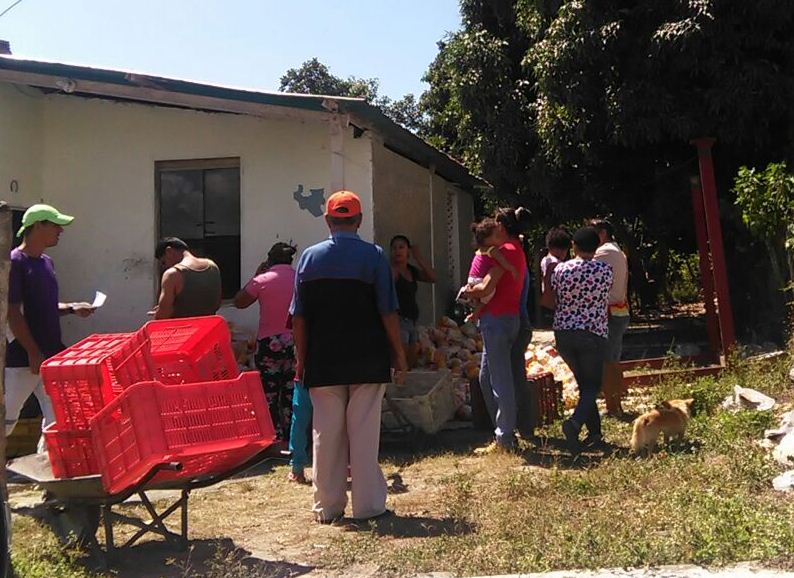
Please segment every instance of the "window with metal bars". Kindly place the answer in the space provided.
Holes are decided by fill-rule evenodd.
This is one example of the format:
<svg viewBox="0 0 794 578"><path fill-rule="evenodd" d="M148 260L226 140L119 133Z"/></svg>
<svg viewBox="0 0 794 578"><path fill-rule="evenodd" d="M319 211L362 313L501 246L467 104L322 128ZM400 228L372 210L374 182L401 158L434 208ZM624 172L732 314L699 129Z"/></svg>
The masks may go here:
<svg viewBox="0 0 794 578"><path fill-rule="evenodd" d="M220 158L193 160L156 162L155 171L158 208L158 237L177 237L185 241L195 255L209 258L216 262L221 271L224 300L232 298L239 287L241 274L240 158Z"/></svg>

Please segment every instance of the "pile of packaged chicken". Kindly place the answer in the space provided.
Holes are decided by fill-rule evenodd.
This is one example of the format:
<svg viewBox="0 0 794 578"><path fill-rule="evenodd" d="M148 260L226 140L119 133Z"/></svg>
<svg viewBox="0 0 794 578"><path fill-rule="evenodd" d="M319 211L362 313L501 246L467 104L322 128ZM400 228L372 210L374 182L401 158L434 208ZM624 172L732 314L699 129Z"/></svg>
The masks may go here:
<svg viewBox="0 0 794 578"><path fill-rule="evenodd" d="M468 397L468 382L478 377L483 347L482 338L474 324L466 323L460 326L450 317L442 317L434 327L418 327L418 366L429 369L449 369L453 377L453 386L459 407L458 414L462 419L470 414L470 401ZM525 354L525 364L527 376L545 372L552 372L556 381L562 382L565 407L569 408L574 406L578 397L578 390L573 374L551 345L542 345L530 344Z"/></svg>

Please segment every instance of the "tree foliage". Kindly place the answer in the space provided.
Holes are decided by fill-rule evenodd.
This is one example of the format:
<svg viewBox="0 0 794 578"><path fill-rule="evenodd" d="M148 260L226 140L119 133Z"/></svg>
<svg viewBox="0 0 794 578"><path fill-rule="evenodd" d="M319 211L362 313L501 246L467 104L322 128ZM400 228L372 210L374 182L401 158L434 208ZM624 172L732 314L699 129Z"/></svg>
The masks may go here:
<svg viewBox="0 0 794 578"><path fill-rule="evenodd" d="M633 257L633 282L652 299L663 287L670 250L692 252L694 245L689 177L697 173L696 152L689 140L706 136L718 139L714 154L726 237L734 241L728 248L731 268L749 267L744 261L757 250L732 202L731 185L739 165L763 166L772 161L791 158L794 133L794 12L787 0L461 0L462 28L439 42L439 53L426 74L430 89L420 101L429 118L427 138L458 157L492 183L501 202L523 202L548 224L596 214L613 216ZM767 299L742 278L732 278L732 289L749 302Z"/></svg>
<svg viewBox="0 0 794 578"><path fill-rule="evenodd" d="M410 93L397 100L379 94L380 83L377 78L359 78L352 76L344 78L333 75L328 67L316 58L312 58L297 68L290 69L281 77L279 90L283 92L362 98L374 105L379 107L394 121L415 133L424 127L424 119L414 95Z"/></svg>
<svg viewBox="0 0 794 578"><path fill-rule="evenodd" d="M755 236L764 241L776 279L778 288L787 288L791 293L794 280L794 175L788 169L786 163L771 163L762 171L742 166L734 182L733 190L736 195L736 204L740 209L744 223Z"/></svg>
<svg viewBox="0 0 794 578"><path fill-rule="evenodd" d="M684 142L700 136L716 136L723 145L764 149L791 137L790 105L794 78L794 42L794 19L789 2L770 0L751 2L720 0L575 0L564 3L541 41L527 52L527 62L537 77L538 95L535 104L544 152L556 163L572 162L601 163L605 146L614 145L632 148L669 142Z"/></svg>

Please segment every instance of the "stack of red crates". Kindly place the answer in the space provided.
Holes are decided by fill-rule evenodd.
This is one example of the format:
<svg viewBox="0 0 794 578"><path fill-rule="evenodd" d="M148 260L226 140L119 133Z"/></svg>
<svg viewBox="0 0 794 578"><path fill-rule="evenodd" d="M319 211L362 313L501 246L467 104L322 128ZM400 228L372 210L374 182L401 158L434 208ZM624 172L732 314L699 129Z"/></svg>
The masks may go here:
<svg viewBox="0 0 794 578"><path fill-rule="evenodd" d="M142 332L126 334L106 334L92 335L46 361L40 369L45 389L52 401L56 422L45 429L44 434L54 476L61 478L83 476L99 473L89 425L92 418L107 404L126 388L140 381L151 379L153 371L145 337Z"/></svg>
<svg viewBox="0 0 794 578"><path fill-rule="evenodd" d="M57 421L44 432L53 472L56 477L75 477L100 473L107 492L117 493L135 485L159 464L176 461L182 464L181 471L158 474L157 479L190 478L209 473L218 473L241 464L272 443L275 435L258 372L239 373L232 349L228 327L223 317L214 316L188 319L152 321L135 333L91 336L45 362L41 371L46 390L52 400Z"/></svg>

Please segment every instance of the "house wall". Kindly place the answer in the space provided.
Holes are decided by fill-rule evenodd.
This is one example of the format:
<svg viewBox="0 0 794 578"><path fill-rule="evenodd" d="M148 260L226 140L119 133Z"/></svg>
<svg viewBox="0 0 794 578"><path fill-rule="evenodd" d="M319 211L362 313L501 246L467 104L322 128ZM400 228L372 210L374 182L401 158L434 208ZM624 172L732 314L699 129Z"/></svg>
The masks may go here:
<svg viewBox="0 0 794 578"><path fill-rule="evenodd" d="M133 330L143 323L156 298L157 274L152 254L156 240L154 162L167 160L240 157L241 174L242 283L248 279L275 240L292 240L302 249L328 236L324 220L299 208L292 194L302 184L305 190L323 188L328 196L332 182L329 124L320 120L275 120L60 95L24 97L12 86L0 84L0 185L7 188L10 175L26 184L14 202L25 206L43 199L77 218L62 237L59 246L49 251L55 260L63 300L90 300L97 288L110 296L104 308L88 319L64 318L63 323L67 343L91 333ZM346 129L343 141L343 184L360 194L365 213L372 212L372 147L368 137L353 139ZM241 313L225 305L221 313L250 331L255 329L258 314L256 305ZM362 229L362 237L372 240L372 224Z"/></svg>
<svg viewBox="0 0 794 578"><path fill-rule="evenodd" d="M375 240L387 250L390 239L397 234L405 234L417 246L428 261L432 260L438 279L434 286L420 283L417 297L420 309L420 324L428 324L446 313L455 293L465 279L471 255L468 228L473 212L473 204L471 196L427 169L391 151L376 141L373 145L373 188Z"/></svg>
<svg viewBox="0 0 794 578"><path fill-rule="evenodd" d="M28 87L21 87L0 83L0 197L11 205L21 207L37 202L42 198L41 183L41 169L43 149L42 112L44 96L39 90Z"/></svg>

